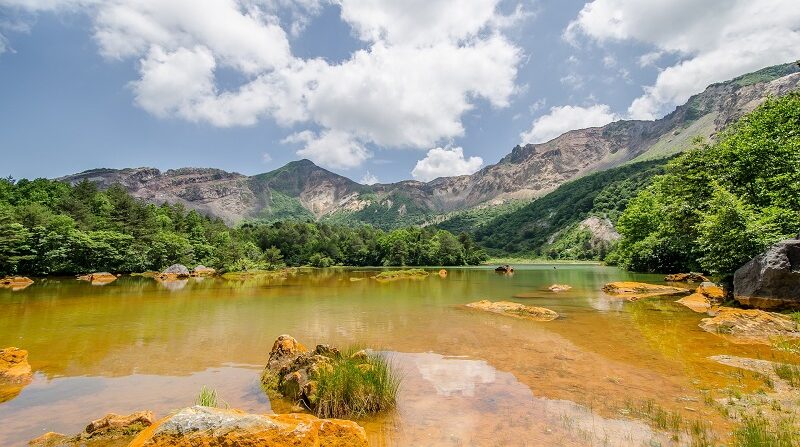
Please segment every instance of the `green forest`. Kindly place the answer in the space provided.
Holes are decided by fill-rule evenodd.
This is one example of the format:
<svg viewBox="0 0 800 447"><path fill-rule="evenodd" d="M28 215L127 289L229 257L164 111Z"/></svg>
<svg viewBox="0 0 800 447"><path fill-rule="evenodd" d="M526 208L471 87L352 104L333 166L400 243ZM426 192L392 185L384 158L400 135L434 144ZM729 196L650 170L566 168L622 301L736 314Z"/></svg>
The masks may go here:
<svg viewBox="0 0 800 447"><path fill-rule="evenodd" d="M659 272L703 271L724 275L732 273L740 266L775 242L797 235L800 230L800 91L782 97L770 99L722 133L714 145L698 141L696 147L673 160L666 166L666 173L657 177L630 202L616 225L623 238L606 260L631 270Z"/></svg>
<svg viewBox="0 0 800 447"><path fill-rule="evenodd" d="M43 179L23 180L2 179L0 183L0 274L72 274L101 271L120 272L137 272L161 269L176 262L190 266L199 264L230 271L273 268L284 265L325 267L335 265L459 265L480 263L486 256L466 234L456 236L444 230L407 228L387 232L367 226L349 227L296 220L272 223L248 223L236 228L229 228L221 220L209 218L179 205L154 205L132 198L122 186L114 186L102 191L90 182L82 182L74 186L61 182Z"/></svg>

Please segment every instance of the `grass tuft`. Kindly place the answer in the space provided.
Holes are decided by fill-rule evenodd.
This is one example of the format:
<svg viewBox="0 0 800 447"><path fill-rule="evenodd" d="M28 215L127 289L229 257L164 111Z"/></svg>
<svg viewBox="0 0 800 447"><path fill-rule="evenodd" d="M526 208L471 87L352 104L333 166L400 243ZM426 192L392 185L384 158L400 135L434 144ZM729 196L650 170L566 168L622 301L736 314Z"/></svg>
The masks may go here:
<svg viewBox="0 0 800 447"><path fill-rule="evenodd" d="M377 275L373 277L378 280L389 280L402 279L411 278L409 279L423 278L429 276L428 272L422 269L407 269L405 270L397 270L385 271L381 272Z"/></svg>
<svg viewBox="0 0 800 447"><path fill-rule="evenodd" d="M330 368L321 368L315 378L317 385L316 402L312 402L316 416L323 418L347 418L358 417L390 409L395 406L397 394L401 379L385 358L378 354L371 352L358 356L359 349L351 348L332 360Z"/></svg>
<svg viewBox="0 0 800 447"><path fill-rule="evenodd" d="M795 387L800 386L800 367L793 365L792 364L780 364L774 364L774 370L777 376L782 379L788 382L790 386Z"/></svg>
<svg viewBox="0 0 800 447"><path fill-rule="evenodd" d="M788 419L781 420L771 426L770 422L763 416L744 417L742 424L734 431L733 438L732 447L797 447L800 443L800 438L794 429L793 422Z"/></svg>
<svg viewBox="0 0 800 447"><path fill-rule="evenodd" d="M208 407L218 407L218 398L217 393L215 389L203 386L200 392L195 401L196 405Z"/></svg>

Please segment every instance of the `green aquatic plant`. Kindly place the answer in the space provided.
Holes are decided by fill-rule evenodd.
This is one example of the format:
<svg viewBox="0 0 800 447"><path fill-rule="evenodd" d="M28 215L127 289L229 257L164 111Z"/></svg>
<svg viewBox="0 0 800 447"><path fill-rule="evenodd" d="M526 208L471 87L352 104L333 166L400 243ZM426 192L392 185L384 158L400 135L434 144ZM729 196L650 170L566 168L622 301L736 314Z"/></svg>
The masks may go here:
<svg viewBox="0 0 800 447"><path fill-rule="evenodd" d="M384 271L373 277L378 280L389 280L411 278L423 278L428 276L430 274L428 272L422 269L408 269L404 270L398 270Z"/></svg>
<svg viewBox="0 0 800 447"><path fill-rule="evenodd" d="M203 386L195 401L196 405L208 407L218 407L218 397L217 393L215 389Z"/></svg>
<svg viewBox="0 0 800 447"><path fill-rule="evenodd" d="M733 433L732 447L796 447L800 446L800 439L792 419L782 419L772 423L762 415L744 417L742 423Z"/></svg>
<svg viewBox="0 0 800 447"><path fill-rule="evenodd" d="M350 348L332 359L330 367L320 368L315 377L317 389L315 400L312 404L315 414L322 418L347 418L358 417L391 409L395 406L397 393L401 382L401 377L393 368L389 361L378 353L368 352L354 348Z"/></svg>

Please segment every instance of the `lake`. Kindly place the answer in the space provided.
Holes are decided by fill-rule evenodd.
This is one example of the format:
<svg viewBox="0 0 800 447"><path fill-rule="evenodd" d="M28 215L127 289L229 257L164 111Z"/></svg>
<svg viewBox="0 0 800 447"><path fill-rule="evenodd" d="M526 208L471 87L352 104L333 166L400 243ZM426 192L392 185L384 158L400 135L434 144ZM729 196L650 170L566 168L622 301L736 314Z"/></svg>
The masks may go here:
<svg viewBox="0 0 800 447"><path fill-rule="evenodd" d="M501 275L488 268L449 268L445 279L433 274L424 279L381 282L370 278L380 270L368 268L301 270L287 277L231 281L218 278L195 278L168 286L149 278L125 276L103 287L67 278L41 279L27 289L15 292L0 289L0 347L15 346L28 350L35 379L17 395L0 393L0 445L20 445L48 431L76 434L90 421L111 412L123 414L146 409L164 417L169 411L191 405L202 386L213 387L229 406L252 412L292 411L287 402L270 402L259 387L259 377L277 335L290 334L309 347L322 342L338 346L358 344L384 352L404 377L395 411L359 421L366 428L372 445L640 445L655 441L669 446L671 437L632 415L631 409L648 402L707 424L721 436L730 428L718 412L704 403L704 392L734 388L747 393L759 388L758 378L707 359L716 353L765 358L775 355L766 346L736 345L696 327L702 316L672 302L674 298L626 303L606 297L601 290L606 282L628 280L660 283L664 277L628 273L615 268L595 265L520 265L513 275ZM463 304L482 299L506 300L553 309L562 316L552 322L534 322L467 309ZM553 283L570 284L574 289L556 294L546 289Z"/></svg>

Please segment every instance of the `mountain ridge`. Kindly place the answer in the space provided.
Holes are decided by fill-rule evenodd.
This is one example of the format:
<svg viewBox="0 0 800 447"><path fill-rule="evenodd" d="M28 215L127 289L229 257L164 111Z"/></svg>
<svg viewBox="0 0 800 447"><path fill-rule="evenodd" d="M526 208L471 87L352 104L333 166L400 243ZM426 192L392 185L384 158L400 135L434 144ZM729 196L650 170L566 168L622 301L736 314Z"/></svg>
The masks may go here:
<svg viewBox="0 0 800 447"><path fill-rule="evenodd" d="M770 95L781 95L800 87L800 66L785 64L746 74L726 82L713 84L659 120L619 120L603 126L572 130L544 143L519 145L495 164L489 165L470 175L437 178L428 182L405 180L393 183L362 185L346 177L327 170L306 159L293 161L273 171L250 176L213 168L181 168L162 171L149 167L117 169L100 168L58 178L73 183L88 179L103 188L119 182L134 196L153 203L181 203L190 208L221 218L230 224L251 220L275 221L286 218L327 219L336 222L361 222L383 227L423 223L432 216L471 208L480 205L518 199L527 200L542 196L566 182L591 173L638 161L669 156L686 149L697 136L712 138L726 126L754 108Z"/></svg>

